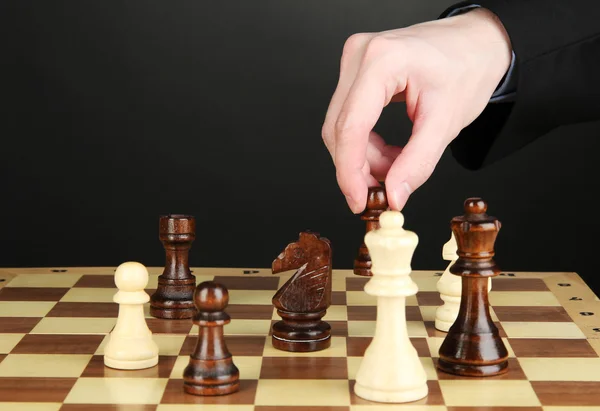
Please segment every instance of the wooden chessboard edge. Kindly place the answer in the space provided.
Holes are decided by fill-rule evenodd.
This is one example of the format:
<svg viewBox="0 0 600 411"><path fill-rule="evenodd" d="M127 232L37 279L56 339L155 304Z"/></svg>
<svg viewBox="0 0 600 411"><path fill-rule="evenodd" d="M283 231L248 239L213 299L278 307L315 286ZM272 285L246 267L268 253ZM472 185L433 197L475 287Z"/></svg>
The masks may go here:
<svg viewBox="0 0 600 411"><path fill-rule="evenodd" d="M553 275L547 276L543 279L546 285L574 322L588 339L600 339L600 301L598 297L578 274L573 273L553 273Z"/></svg>

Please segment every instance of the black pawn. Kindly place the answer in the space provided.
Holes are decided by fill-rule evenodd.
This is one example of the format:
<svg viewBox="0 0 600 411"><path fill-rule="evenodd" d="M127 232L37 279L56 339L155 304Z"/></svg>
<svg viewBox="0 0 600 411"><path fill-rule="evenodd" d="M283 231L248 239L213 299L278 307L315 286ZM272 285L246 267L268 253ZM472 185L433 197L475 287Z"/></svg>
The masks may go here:
<svg viewBox="0 0 600 411"><path fill-rule="evenodd" d="M239 371L233 362L231 354L228 350L224 338L223 327L230 322L230 316L224 311L228 304L229 296L226 287L211 281L206 281L197 286L194 293L194 302L198 311L192 321L199 326L199 337L194 351L187 366L184 371L184 389L188 394L207 396L213 396L230 394L239 390Z"/></svg>

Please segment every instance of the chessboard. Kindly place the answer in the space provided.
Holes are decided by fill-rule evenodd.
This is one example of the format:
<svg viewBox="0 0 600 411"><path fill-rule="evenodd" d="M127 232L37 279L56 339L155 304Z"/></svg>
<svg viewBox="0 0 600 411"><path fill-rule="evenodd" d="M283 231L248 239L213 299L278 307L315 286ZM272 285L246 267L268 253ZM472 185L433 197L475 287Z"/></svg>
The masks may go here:
<svg viewBox="0 0 600 411"><path fill-rule="evenodd" d="M490 299L492 316L509 351L509 372L503 375L484 378L457 377L436 370L437 352L445 334L434 328L435 309L442 303L436 288L441 272L414 271L412 277L419 287L418 295L407 298L408 332L428 375L429 395L424 399L406 404L377 404L358 398L353 392L354 379L365 349L373 337L376 315L376 300L362 290L368 278L355 276L351 270L333 270L332 304L325 318L332 326L332 345L327 350L309 353L292 353L273 349L269 335L272 324L278 318L271 301L275 292L293 273L273 275L269 269L192 268L197 281L215 280L229 289L231 323L225 327L226 342L240 371L241 387L239 392L227 396L201 397L184 393L182 374L197 339L197 327L189 320L167 320L152 318L146 306L147 323L160 350L159 365L149 369L129 371L106 368L103 363L103 347L117 317L118 307L112 300L116 291L113 274L115 267L100 268L38 268L0 269L0 410L28 411L73 410L138 410L183 411L187 410L282 411L302 410L321 411L404 409L413 411L536 410L600 410L600 301L576 273L503 273L494 279ZM147 292L152 295L163 268L149 268L150 276Z"/></svg>

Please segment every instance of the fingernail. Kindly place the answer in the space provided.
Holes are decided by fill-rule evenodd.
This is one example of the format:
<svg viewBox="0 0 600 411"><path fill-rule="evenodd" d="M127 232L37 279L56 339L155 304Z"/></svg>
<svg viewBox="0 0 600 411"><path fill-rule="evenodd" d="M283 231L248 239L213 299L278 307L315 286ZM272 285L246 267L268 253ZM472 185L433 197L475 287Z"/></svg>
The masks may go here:
<svg viewBox="0 0 600 411"><path fill-rule="evenodd" d="M391 194L392 198L392 205L391 203L392 208L396 210L401 211L412 192L408 183L404 182L399 185L399 187L392 190Z"/></svg>
<svg viewBox="0 0 600 411"><path fill-rule="evenodd" d="M405 190L409 197L412 193L412 191L410 185L406 182L404 182L403 181L402 186Z"/></svg>

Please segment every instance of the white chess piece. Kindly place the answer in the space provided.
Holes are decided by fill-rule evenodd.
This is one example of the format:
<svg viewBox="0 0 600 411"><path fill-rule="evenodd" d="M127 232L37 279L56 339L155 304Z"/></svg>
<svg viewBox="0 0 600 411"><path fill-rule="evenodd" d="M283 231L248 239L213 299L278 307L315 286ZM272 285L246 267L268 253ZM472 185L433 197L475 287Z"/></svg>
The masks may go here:
<svg viewBox="0 0 600 411"><path fill-rule="evenodd" d="M437 308L435 318L435 328L447 333L455 321L459 313L462 291L462 277L454 274L450 273L450 268L458 258L457 251L457 242L453 233L450 239L444 246L442 252L443 259L450 262L437 284L437 289L440 293L440 298L444 301L443 305ZM488 292L491 291L491 277L488 280Z"/></svg>
<svg viewBox="0 0 600 411"><path fill-rule="evenodd" d="M158 347L152 338L152 334L147 325L144 314L144 304L148 302L150 297L144 290L148 282L148 271L142 264L135 262L127 262L120 265L115 272L115 282L119 290L113 297L113 301L119 304L119 312L116 325L111 333L107 344L104 350L104 364L108 367L127 370L148 368L154 366L158 363Z"/></svg>
<svg viewBox="0 0 600 411"><path fill-rule="evenodd" d="M372 262L372 276L364 289L366 293L377 297L377 318L374 338L365 353L356 376L355 392L357 396L374 402L398 403L415 401L428 395L427 377L416 350L409 339L406 320L406 297L417 294L418 288L410 277L412 256L419 240L415 233L403 229L404 217L399 211L385 211L380 217L381 228L367 233L365 240Z"/></svg>

